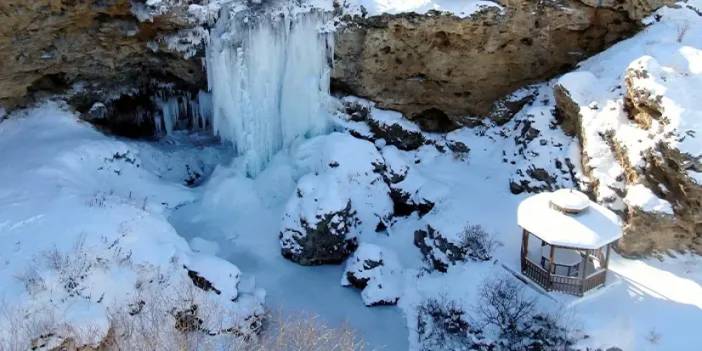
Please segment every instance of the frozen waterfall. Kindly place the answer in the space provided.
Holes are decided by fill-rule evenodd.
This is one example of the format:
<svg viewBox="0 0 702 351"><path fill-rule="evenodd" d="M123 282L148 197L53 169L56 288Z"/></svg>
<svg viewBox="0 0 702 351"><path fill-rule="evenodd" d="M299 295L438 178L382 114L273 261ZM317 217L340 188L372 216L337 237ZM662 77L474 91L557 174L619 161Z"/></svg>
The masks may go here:
<svg viewBox="0 0 702 351"><path fill-rule="evenodd" d="M302 13L280 12L274 16L267 14L233 14L224 10L212 31L206 55L209 90L212 94L212 130L223 139L232 142L238 154L245 158L248 175L254 176L261 171L276 152L291 145L297 140L325 132L329 127L328 105L333 42L333 34L322 29L330 17L327 13L320 11Z"/></svg>

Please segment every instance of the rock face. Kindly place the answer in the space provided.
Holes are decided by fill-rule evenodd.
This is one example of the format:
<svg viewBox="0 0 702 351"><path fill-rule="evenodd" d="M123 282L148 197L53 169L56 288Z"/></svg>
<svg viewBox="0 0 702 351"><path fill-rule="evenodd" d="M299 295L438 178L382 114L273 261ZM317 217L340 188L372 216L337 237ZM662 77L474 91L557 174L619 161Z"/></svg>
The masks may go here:
<svg viewBox="0 0 702 351"><path fill-rule="evenodd" d="M674 214L650 211L634 206L629 206L628 211L629 223L627 228L630 233L636 233L625 238L619 245L624 251L635 253L643 253L660 248L668 248L678 250L694 249L702 253L702 185L690 175L702 171L702 150L695 149L696 155L675 144L662 141L646 152L644 167L637 169L626 163L627 172L653 190L656 196L670 203L674 209ZM643 129L660 133L670 133L670 123L677 123L676 119L670 120L670 103L666 103L664 99L675 99L675 96L668 96L648 83L653 82L661 84L676 84L675 79L687 80L676 73L672 74L664 71L655 59L643 58L630 66L625 75L626 96L624 101L629 117ZM691 111L690 117L699 116L700 111ZM682 135L691 139L697 138L695 134Z"/></svg>
<svg viewBox="0 0 702 351"><path fill-rule="evenodd" d="M627 0L623 1L619 0L579 0L583 3L592 7L600 7L622 11L626 12L630 18L638 20L647 16L657 9L665 5L670 5L675 3L677 1L665 0Z"/></svg>
<svg viewBox="0 0 702 351"><path fill-rule="evenodd" d="M188 4L169 7L167 12L161 12L147 7L143 2L123 0L87 1L52 0L24 1L20 0L0 1L0 100L0 105L11 108L29 103L45 94L68 93L70 103L88 117L95 118L89 113L96 103L105 105L99 124L116 129L118 133L133 136L153 135L154 127L152 118L146 118L152 109L150 100L158 86L166 85L190 91L206 86L206 77L200 58L186 58L187 53L178 52L176 42L167 40L187 32L198 23L188 12ZM190 34L195 43L198 37ZM141 10L141 19L137 14ZM151 11L156 11L151 18Z"/></svg>
<svg viewBox="0 0 702 351"><path fill-rule="evenodd" d="M557 0L539 1L516 0L485 8L466 19L435 13L427 15L391 15L345 18L348 25L338 31L333 79L336 87L376 101L384 108L397 109L416 121L426 131L447 131L459 125L474 125L487 115L493 115L500 122L509 117L509 109L518 110L523 101L496 101L528 83L546 79L638 29L636 20L667 1L604 1L598 9L594 0ZM181 1L166 0L158 2L115 0L80 2L65 0L45 0L33 1L10 0L0 3L0 63L0 104L9 108L30 102L37 92L64 92L76 82L83 82L83 90L70 102L86 115L95 103L106 103L109 117L121 118L119 124L142 119L144 112L127 106L146 106L156 87L168 83L189 94L206 87L206 79L201 62L203 45L207 37L206 28L217 15L219 2ZM133 123L126 128L139 131L139 136L153 131L154 125L137 125Z"/></svg>
<svg viewBox="0 0 702 351"><path fill-rule="evenodd" d="M488 116L494 109L501 110L504 106L492 106L495 101L530 83L547 79L636 31L639 25L623 9L606 7L597 9L578 1L536 1L519 0L501 2L504 8L488 7L464 19L446 15L435 14L430 16L408 15L386 15L361 19L357 18L348 26L338 32L333 77L336 87L376 101L380 107L399 110L422 125L424 120L440 121L449 120L456 125L471 125L477 122L467 116Z"/></svg>

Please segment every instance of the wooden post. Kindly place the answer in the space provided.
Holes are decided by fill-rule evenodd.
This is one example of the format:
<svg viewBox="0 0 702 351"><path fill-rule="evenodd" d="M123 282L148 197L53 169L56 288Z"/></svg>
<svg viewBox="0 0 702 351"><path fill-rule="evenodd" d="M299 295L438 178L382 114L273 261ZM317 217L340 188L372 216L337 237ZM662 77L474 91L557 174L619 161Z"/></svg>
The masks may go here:
<svg viewBox="0 0 702 351"><path fill-rule="evenodd" d="M608 270L608 266L610 255L610 253L611 243L609 244L607 244L606 257L605 256L604 268L605 272L604 273L603 286L606 285L606 282Z"/></svg>
<svg viewBox="0 0 702 351"><path fill-rule="evenodd" d="M606 255L604 265L604 269L607 270L608 268L609 259L610 257L610 253L611 243L609 244L607 244Z"/></svg>
<svg viewBox="0 0 702 351"><path fill-rule="evenodd" d="M587 251L586 249L584 253L585 254L581 253L580 276L580 296L584 295L585 291L586 272L585 272L587 265L587 261L588 257L587 255Z"/></svg>
<svg viewBox="0 0 702 351"><path fill-rule="evenodd" d="M528 248L529 232L525 229L523 229L522 245L521 252L521 267L523 273L526 269L525 265L526 265L525 259L526 261L528 254Z"/></svg>
<svg viewBox="0 0 702 351"><path fill-rule="evenodd" d="M552 287L552 277L551 277L555 272L555 246L550 244L550 255L549 260L550 260L548 281L549 289L550 291Z"/></svg>
<svg viewBox="0 0 702 351"><path fill-rule="evenodd" d="M586 249L585 252L586 252L583 270L584 274L584 279L587 279L588 275L588 262L590 259L590 255L592 254L592 250Z"/></svg>

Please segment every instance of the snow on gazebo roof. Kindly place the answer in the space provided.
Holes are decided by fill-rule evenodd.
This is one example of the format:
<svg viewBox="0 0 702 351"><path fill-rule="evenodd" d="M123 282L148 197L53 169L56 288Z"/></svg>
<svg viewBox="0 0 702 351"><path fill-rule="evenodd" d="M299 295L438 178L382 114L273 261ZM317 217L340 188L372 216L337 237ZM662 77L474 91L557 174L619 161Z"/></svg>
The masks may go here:
<svg viewBox="0 0 702 351"><path fill-rule="evenodd" d="M546 192L534 195L521 202L518 208L518 222L519 226L552 245L574 248L591 249L597 249L617 240L623 236L619 217L608 209L589 200L581 192L574 190L560 190L555 192ZM559 208L569 210L573 213L562 212ZM586 205L583 199L587 199Z"/></svg>

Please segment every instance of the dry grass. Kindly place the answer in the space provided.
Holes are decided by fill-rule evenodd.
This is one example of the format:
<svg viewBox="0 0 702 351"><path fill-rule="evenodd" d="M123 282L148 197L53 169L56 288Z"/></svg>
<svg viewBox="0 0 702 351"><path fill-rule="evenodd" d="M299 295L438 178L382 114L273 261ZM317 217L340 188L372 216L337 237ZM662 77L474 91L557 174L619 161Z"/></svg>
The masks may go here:
<svg viewBox="0 0 702 351"><path fill-rule="evenodd" d="M317 316L306 314L295 316L279 316L271 318L270 324L259 339L244 346L243 350L252 351L361 351L366 349L364 341L357 336L355 331L345 324L340 327L331 327L322 322Z"/></svg>

